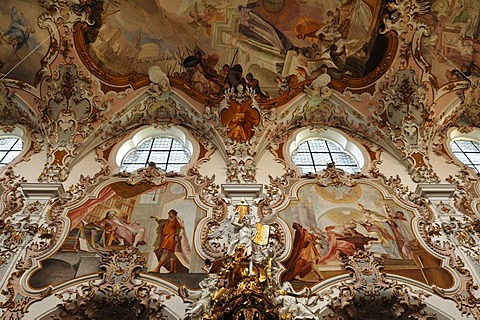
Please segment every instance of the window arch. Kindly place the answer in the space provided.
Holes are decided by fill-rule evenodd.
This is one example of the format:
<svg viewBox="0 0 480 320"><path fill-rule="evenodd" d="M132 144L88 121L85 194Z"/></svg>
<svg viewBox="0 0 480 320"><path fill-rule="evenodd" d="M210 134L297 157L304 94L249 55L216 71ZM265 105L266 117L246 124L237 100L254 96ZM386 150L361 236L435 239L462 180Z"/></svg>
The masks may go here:
<svg viewBox="0 0 480 320"><path fill-rule="evenodd" d="M24 133L22 129L17 127L11 132L7 133L0 130L0 168L4 167L12 162L21 154L24 149L25 144L23 139Z"/></svg>
<svg viewBox="0 0 480 320"><path fill-rule="evenodd" d="M476 129L467 134L462 133L456 129L450 133L450 142L449 146L451 152L455 158L468 167L474 170L478 173L480 173L480 130Z"/></svg>
<svg viewBox="0 0 480 320"><path fill-rule="evenodd" d="M154 162L157 167L167 172L173 171L180 172L183 167L188 164L192 157L193 149L192 144L181 130L174 128L167 130L160 130L153 128L147 128L138 132L129 140L124 143L119 149L116 156L116 161L121 170L129 172L146 167L150 162Z"/></svg>
<svg viewBox="0 0 480 320"><path fill-rule="evenodd" d="M290 145L290 150L291 161L305 173L310 172L315 173L326 168L329 163L335 163L335 167L350 173L355 173L360 172L365 163L365 158L362 152L358 146L345 137L340 133L331 129L321 132L316 132L311 130L301 131L295 136L294 140Z"/></svg>

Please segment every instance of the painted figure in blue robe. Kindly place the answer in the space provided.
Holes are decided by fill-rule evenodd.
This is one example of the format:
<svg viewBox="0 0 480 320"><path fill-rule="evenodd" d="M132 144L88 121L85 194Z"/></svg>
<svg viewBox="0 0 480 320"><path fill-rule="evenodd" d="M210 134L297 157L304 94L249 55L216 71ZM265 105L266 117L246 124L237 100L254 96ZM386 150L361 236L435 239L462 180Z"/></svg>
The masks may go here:
<svg viewBox="0 0 480 320"><path fill-rule="evenodd" d="M28 47L28 43L30 35L35 32L34 28L28 26L26 19L23 13L19 13L16 7L12 7L11 12L11 21L6 31L2 34L1 39L11 45L16 55L18 50L24 46L24 45Z"/></svg>

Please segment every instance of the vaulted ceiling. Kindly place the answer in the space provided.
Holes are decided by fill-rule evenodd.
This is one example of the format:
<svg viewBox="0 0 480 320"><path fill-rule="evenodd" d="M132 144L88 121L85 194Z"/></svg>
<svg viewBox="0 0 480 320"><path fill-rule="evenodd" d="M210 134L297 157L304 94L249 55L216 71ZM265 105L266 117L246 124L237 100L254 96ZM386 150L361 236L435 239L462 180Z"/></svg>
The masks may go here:
<svg viewBox="0 0 480 320"><path fill-rule="evenodd" d="M264 146L282 132L299 126L299 119L275 128L265 115L271 111L281 118L295 118L294 109L302 104L321 106L304 112L304 125L310 121L347 130L376 142L400 157L410 158L413 181L438 181L433 172L428 178L420 177L431 169L423 150L433 147L439 153L448 128L455 126L467 129L479 125L478 89L479 41L480 27L477 1L373 1L369 0L327 1L246 0L228 1L131 1L99 0L65 1L43 0L36 1L5 0L0 8L2 37L0 42L1 102L2 129L20 122L30 129L34 153L47 138L49 159L39 180L64 180L68 175L66 168L112 133L129 132L140 125L178 119L192 130L205 133L221 128L225 123L212 124L204 121L207 112L219 112L227 89L240 85L254 87L259 108L263 111L259 144ZM311 90L325 71L327 76L329 106L321 103L325 97ZM209 135L210 143L221 145L221 136ZM62 177L52 178L51 167L57 165ZM150 100L156 93L163 99L161 103Z"/></svg>
<svg viewBox="0 0 480 320"><path fill-rule="evenodd" d="M220 258L220 248L212 254L203 248L209 230L226 218L232 203L227 204L219 188L222 183L233 183L240 193L243 182L266 188L265 197L255 205L263 217L282 207L284 218L293 219L287 205L297 195L311 188L324 192L325 203L337 196L321 188L344 186L354 188L359 180L379 204L399 205L392 198L408 200L409 220L396 216L411 232L411 239L424 239L432 248L440 231L430 208L423 201L421 210L412 209L419 201L407 188L424 184L452 183L443 190L425 188L421 193L456 195L452 205L440 202L435 209L451 219L443 230L466 229L470 219L462 225L453 216L469 215L473 219L480 208L478 183L446 149L452 130L466 134L480 127L480 1L474 0L205 0L2 0L0 6L0 133L22 131L28 147L12 167L1 172L0 220L19 212L27 219L41 207L40 202L24 203L30 192L50 192L56 196L68 189L50 208L42 208L47 226L35 226L43 245L26 248L27 256L16 268L23 272L37 268L36 262L52 255L66 238L70 222L67 212L94 205L103 192L117 193L127 198L167 184L183 183L177 196L193 207L194 199L204 203L189 212L190 224L195 229L196 258ZM119 173L118 150L139 133L177 130L195 142L195 160L181 174L162 172L152 165L131 173ZM289 158L294 140L305 127L319 136L329 130L360 144L366 160L361 173L350 175L330 165L323 173L302 175ZM450 247L428 249L444 256L435 260L438 282L430 282L425 275L398 268L397 275L444 288L461 287L444 294L455 299L460 311L479 308L474 302L471 277ZM12 272L8 281L11 306L23 290L22 272ZM288 258L294 220L284 220L282 258ZM384 174L380 165L386 158L392 168ZM444 167L458 169L455 178L442 171ZM447 252L453 276L446 276ZM26 293L19 303L30 304ZM241 122L240 131L235 131L235 120ZM152 217L146 214L142 218L145 225ZM382 187L372 192L374 183ZM52 273L44 263L44 273ZM332 213L343 210L339 205Z"/></svg>

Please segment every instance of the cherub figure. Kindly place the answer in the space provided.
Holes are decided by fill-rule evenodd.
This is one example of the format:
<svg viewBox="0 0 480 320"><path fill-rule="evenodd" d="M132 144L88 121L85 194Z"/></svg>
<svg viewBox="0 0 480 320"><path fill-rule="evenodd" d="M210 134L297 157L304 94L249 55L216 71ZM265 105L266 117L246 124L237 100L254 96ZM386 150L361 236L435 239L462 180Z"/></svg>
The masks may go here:
<svg viewBox="0 0 480 320"><path fill-rule="evenodd" d="M219 280L218 276L215 274L210 274L199 283L200 290L190 290L184 286L179 288L179 293L182 298L188 301L192 301L192 304L188 306L185 314L182 319L203 319L203 314L209 311L212 299L216 292L217 292Z"/></svg>

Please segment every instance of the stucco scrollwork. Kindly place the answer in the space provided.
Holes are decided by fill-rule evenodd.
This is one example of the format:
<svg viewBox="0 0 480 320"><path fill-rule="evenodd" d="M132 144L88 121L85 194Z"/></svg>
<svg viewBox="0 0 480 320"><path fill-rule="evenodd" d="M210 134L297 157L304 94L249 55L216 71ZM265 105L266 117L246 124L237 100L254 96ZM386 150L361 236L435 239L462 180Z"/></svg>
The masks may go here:
<svg viewBox="0 0 480 320"><path fill-rule="evenodd" d="M96 103L99 99L92 94L94 87L94 81L74 64L60 64L53 77L47 80L49 91L44 100L37 100L38 106L43 115L41 119L41 124L48 137L47 146L47 162L38 179L43 182L58 182L65 181L70 173L71 161L82 145L81 141L85 141L94 130L94 123L100 120L101 115L105 110L105 105Z"/></svg>
<svg viewBox="0 0 480 320"><path fill-rule="evenodd" d="M390 139L408 162L408 171L413 180L418 183L439 183L440 179L434 171L428 157L429 143L434 130L433 113L433 106L429 104L427 97L427 91L425 85L417 82L415 70L411 69L397 70L393 77L384 81L381 85L378 97L379 105L372 110L372 116L379 128L386 128Z"/></svg>
<svg viewBox="0 0 480 320"><path fill-rule="evenodd" d="M155 185L161 185L165 183L167 177L181 176L180 174L173 172L166 172L156 166L155 162L149 162L147 167L139 169L131 173L127 172L123 172L119 173L119 176L128 177L127 183L133 185L143 181L146 182L152 183Z"/></svg>
<svg viewBox="0 0 480 320"><path fill-rule="evenodd" d="M31 222L30 215L19 219L15 219L15 217L4 220L0 220L0 267L4 265L9 263L12 257L16 254L19 249L19 246L25 242L27 236L32 236L36 234L39 230L38 223Z"/></svg>
<svg viewBox="0 0 480 320"><path fill-rule="evenodd" d="M328 308L333 311L322 317L322 319L351 319L355 318L368 319L375 319L379 317L390 319L408 319L413 318L417 319L432 320L437 319L436 315L425 310L425 298L429 296L428 292L416 290L409 286L398 282L389 278L385 272L382 263L382 259L363 251L359 251L344 260L344 267L350 274L351 278L332 287L330 292L337 292L337 294L320 293L320 295L325 294L330 301Z"/></svg>
<svg viewBox="0 0 480 320"><path fill-rule="evenodd" d="M137 273L145 268L146 258L132 246L123 250L110 252L101 259L103 263L100 268L101 280L91 281L87 284L79 286L73 289L68 289L55 295L62 301L56 314L51 317L55 319L76 319L80 317L86 319L100 319L112 314L120 314L124 317L151 319L168 319L163 313L163 299L168 299L173 295L169 292L148 284L144 281L136 279Z"/></svg>
<svg viewBox="0 0 480 320"><path fill-rule="evenodd" d="M450 216L450 221L442 223L442 227L443 231L447 234L447 237L455 243L456 242L460 244L462 250L478 265L480 265L480 219L474 219L464 216L463 221L458 219L453 216Z"/></svg>
<svg viewBox="0 0 480 320"><path fill-rule="evenodd" d="M428 13L430 7L430 3L424 1L420 2L416 0L387 0L386 3L386 8L384 17L383 21L384 25L384 32L392 30L396 30L398 32L405 32L409 25L415 24L414 16L422 15Z"/></svg>
<svg viewBox="0 0 480 320"><path fill-rule="evenodd" d="M194 182L199 188L200 200L205 204L212 207L212 218L216 221L220 221L224 219L228 212L228 205L230 204L230 200L225 198L224 194L220 193L220 186L215 183L215 174L211 177L204 176L200 174L197 168L191 168L188 172L188 176L194 177Z"/></svg>
<svg viewBox="0 0 480 320"><path fill-rule="evenodd" d="M454 195L454 203L456 208L461 212L471 217L476 217L473 207L472 209L472 204L478 196L478 192L475 187L474 179L468 168L464 167L457 173L453 176L449 175L446 180L450 183L454 184L456 188Z"/></svg>
<svg viewBox="0 0 480 320"><path fill-rule="evenodd" d="M22 182L26 182L26 180L15 174L12 167L8 167L3 173L3 176L0 177L0 189L2 192L0 200L1 218L5 219L7 217L11 216L15 213L20 211L24 205L24 198L22 193L20 189L20 185Z"/></svg>

